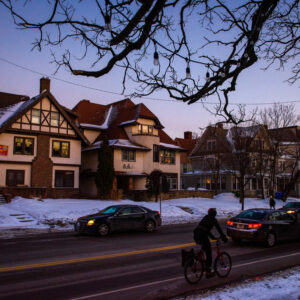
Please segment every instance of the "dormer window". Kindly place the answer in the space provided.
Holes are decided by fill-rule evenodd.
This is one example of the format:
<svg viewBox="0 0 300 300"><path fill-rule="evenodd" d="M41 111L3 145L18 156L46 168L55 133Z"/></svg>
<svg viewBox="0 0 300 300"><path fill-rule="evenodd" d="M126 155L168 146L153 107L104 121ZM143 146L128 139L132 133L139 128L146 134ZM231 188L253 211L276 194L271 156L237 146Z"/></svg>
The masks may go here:
<svg viewBox="0 0 300 300"><path fill-rule="evenodd" d="M31 123L34 124L40 124L41 120L41 114L39 109L32 109L31 114Z"/></svg>
<svg viewBox="0 0 300 300"><path fill-rule="evenodd" d="M153 135L153 127L154 126L150 125L139 124L138 127L139 134L152 135Z"/></svg>
<svg viewBox="0 0 300 300"><path fill-rule="evenodd" d="M214 140L209 140L211 141L207 141L207 149L208 151L212 151L215 150L216 146L216 141Z"/></svg>
<svg viewBox="0 0 300 300"><path fill-rule="evenodd" d="M59 113L57 112L51 112L50 119L51 117L51 126L58 127L59 125Z"/></svg>

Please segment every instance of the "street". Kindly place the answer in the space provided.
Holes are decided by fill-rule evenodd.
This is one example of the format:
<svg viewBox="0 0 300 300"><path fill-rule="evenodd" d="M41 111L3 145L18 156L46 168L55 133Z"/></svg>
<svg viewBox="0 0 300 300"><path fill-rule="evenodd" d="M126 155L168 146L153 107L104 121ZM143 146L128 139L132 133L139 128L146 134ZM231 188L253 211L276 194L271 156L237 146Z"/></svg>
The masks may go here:
<svg viewBox="0 0 300 300"><path fill-rule="evenodd" d="M181 265L180 249L193 246L192 233L195 224L176 225L164 226L154 233L148 234L141 232L119 233L103 238L92 236L76 236L72 233L54 233L35 236L0 240L0 299L164 299L179 295L192 293L198 290L219 286L223 286L227 282L238 280L300 264L300 242L293 242L279 244L273 248L269 248L251 243L235 244L231 241L222 245L223 250L227 252L232 256L233 268L228 278L222 279L215 277L211 279L202 279L199 284L192 286L185 282Z"/></svg>

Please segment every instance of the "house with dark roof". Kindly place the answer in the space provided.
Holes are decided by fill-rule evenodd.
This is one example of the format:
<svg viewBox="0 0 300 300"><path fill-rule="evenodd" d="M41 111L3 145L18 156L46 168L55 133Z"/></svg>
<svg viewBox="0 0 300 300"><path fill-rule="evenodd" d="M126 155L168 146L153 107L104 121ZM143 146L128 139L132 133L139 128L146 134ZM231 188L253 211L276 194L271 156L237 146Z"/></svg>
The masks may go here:
<svg viewBox="0 0 300 300"><path fill-rule="evenodd" d="M180 157L180 170L181 174L184 173L193 171L191 161L189 157L190 154L194 148L196 144L197 140L195 137L194 139L191 131L187 131L185 132L184 133L184 138L175 138L175 143L176 141L177 145L186 150L186 151L181 152ZM184 185L181 184L181 188L185 189L184 188Z"/></svg>
<svg viewBox="0 0 300 300"><path fill-rule="evenodd" d="M264 193L268 194L268 177L266 174L267 169L264 169L262 175L263 162L269 159L269 154L272 144L266 127L262 125L257 125L246 127L239 127L235 126L229 129L224 129L221 123L215 126L208 126L201 137L197 142L189 157L192 165L192 171L186 172L181 175L183 184L186 188L191 187L195 188L212 190L216 193L223 192L233 192L240 191L240 177L241 172L245 172L245 179L244 183L247 196L253 196L259 194L264 188Z"/></svg>
<svg viewBox="0 0 300 300"><path fill-rule="evenodd" d="M81 163L81 147L90 143L76 125L75 121L77 116L74 112L60 105L50 91L50 80L46 78L40 78L40 93L33 98L0 92L0 188L3 193L8 193L13 196L18 195L25 196L58 197L79 196L79 174Z"/></svg>
<svg viewBox="0 0 300 300"><path fill-rule="evenodd" d="M114 190L122 191L124 195L131 191L142 190L146 190L146 178L153 170L158 169L162 171L167 177L171 190L175 190L179 189L180 176L180 153L183 149L172 139L166 134L160 121L143 103L135 104L129 99L126 99L106 105L93 103L88 100L82 100L72 109L78 116L78 123L79 127L87 138L90 144L84 148L82 152L81 187L82 194L89 196L97 196L97 188L95 184L94 179L98 163L98 151L104 138L109 140L109 144L113 149L114 165L115 175Z"/></svg>

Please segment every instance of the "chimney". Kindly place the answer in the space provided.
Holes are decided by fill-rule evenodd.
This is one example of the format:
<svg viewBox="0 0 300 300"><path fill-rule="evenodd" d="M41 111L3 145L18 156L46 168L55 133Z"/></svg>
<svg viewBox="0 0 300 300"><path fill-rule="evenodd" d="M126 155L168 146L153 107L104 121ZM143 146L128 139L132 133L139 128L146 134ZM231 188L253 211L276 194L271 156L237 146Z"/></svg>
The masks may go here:
<svg viewBox="0 0 300 300"><path fill-rule="evenodd" d="M40 93L41 93L45 90L50 91L50 80L49 78L45 78L43 76L40 80Z"/></svg>
<svg viewBox="0 0 300 300"><path fill-rule="evenodd" d="M188 131L184 132L184 139L186 139L191 140L192 138L192 132L191 131Z"/></svg>

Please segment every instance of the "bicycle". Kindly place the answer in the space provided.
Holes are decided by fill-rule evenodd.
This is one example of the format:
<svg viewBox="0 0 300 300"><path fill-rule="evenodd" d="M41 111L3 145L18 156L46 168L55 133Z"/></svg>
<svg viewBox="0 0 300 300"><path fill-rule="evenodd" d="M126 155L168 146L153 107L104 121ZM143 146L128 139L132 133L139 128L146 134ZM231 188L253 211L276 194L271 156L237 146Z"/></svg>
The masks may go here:
<svg viewBox="0 0 300 300"><path fill-rule="evenodd" d="M202 248L198 253L194 253L193 248L190 254L190 256L187 260L184 265L184 275L186 280L191 284L195 284L200 281L203 275L206 265L206 256L204 251ZM213 262L214 271L219 277L224 278L228 276L231 270L232 266L231 256L227 252L221 251L220 246L220 238L218 238L215 246L212 246L212 250L215 249L215 254L216 254L215 258Z"/></svg>

